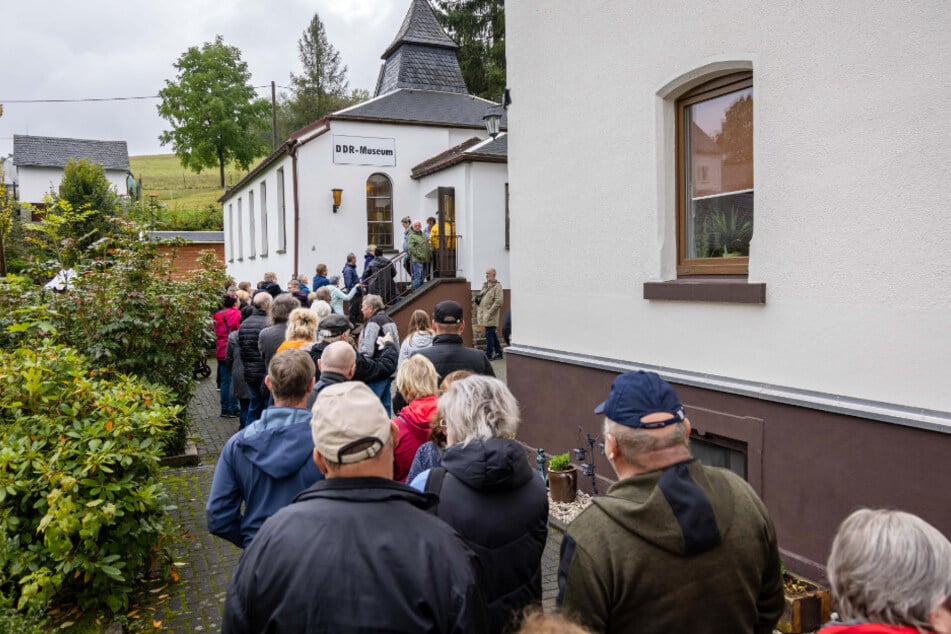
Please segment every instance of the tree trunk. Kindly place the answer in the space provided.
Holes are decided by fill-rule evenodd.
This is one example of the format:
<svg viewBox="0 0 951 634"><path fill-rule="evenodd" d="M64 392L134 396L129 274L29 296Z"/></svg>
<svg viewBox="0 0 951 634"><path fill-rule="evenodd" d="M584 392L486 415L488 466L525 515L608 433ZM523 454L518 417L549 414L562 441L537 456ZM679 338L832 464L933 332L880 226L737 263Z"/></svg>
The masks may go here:
<svg viewBox="0 0 951 634"><path fill-rule="evenodd" d="M0 233L0 277L6 277L7 271L5 256L5 236Z"/></svg>
<svg viewBox="0 0 951 634"><path fill-rule="evenodd" d="M220 179L220 187L225 189L225 163L223 153L219 147L218 152L219 163Z"/></svg>

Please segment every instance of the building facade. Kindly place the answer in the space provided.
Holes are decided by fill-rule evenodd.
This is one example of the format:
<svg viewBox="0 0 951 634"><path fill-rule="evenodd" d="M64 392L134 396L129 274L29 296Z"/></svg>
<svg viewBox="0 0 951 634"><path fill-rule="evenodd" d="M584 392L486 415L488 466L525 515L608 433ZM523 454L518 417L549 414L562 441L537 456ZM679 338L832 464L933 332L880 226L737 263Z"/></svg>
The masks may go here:
<svg viewBox="0 0 951 634"><path fill-rule="evenodd" d="M131 176L127 145L126 141L105 141L21 135L14 135L14 149L12 161L16 170L17 197L20 201L36 205L42 203L48 193L57 192L66 166L70 160L86 160L103 166L106 177L117 194L128 195L128 180Z"/></svg>
<svg viewBox="0 0 951 634"><path fill-rule="evenodd" d="M508 254L504 245L506 168L504 155L491 158L471 152L458 164L464 174L457 176L456 164L422 178L414 175L415 168L472 139L481 141L487 137L482 118L493 103L468 94L456 57L457 45L443 32L426 0L414 0L393 43L386 49L375 96L370 100L337 112L298 131L223 196L226 270L234 279L256 281L267 271L274 271L282 282L299 273L312 275L317 263L326 263L333 274L341 270L348 252L356 253L360 262L368 244L380 245L391 258L402 249L403 229L399 221L405 216L422 219L442 213L456 232L456 275L472 278L472 267L494 266L508 272ZM499 238L483 241L474 231L488 223ZM339 190L340 202L336 205L333 190Z"/></svg>
<svg viewBox="0 0 951 634"><path fill-rule="evenodd" d="M951 481L951 386L946 368L951 352L948 322L951 282L945 256L951 233L944 181L951 158L951 122L938 115L951 93L945 69L951 64L951 8L945 2L803 3L787 5L738 0L715 4L604 1L596 10L582 2L506 2L508 79L514 97L509 145L514 345L509 351L508 378L523 408L522 441L556 454L580 445L581 433L599 434L600 419L591 413L619 371L653 368L677 386L696 431L693 447L704 460L740 471L763 497L776 523L787 567L820 580L837 523L858 506L901 508L917 514L951 535L951 493L931 483ZM598 456L598 473L607 478L611 468Z"/></svg>

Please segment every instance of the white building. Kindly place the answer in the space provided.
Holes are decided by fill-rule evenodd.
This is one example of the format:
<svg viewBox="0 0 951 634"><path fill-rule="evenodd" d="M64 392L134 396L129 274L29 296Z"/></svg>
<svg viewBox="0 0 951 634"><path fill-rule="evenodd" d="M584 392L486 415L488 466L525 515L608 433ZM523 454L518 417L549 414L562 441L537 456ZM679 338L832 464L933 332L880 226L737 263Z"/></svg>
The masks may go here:
<svg viewBox="0 0 951 634"><path fill-rule="evenodd" d="M621 0L598 2L509 0L506 4L508 79L512 92L510 147L513 346L508 355L508 379L523 408L522 441L556 454L580 445L578 426L597 436L600 422L591 409L606 396L615 373L641 368L656 370L677 386L697 432L696 453L743 473L764 499L776 523L787 567L819 579L837 525L855 506L896 507L917 513L951 535L951 374L951 271L948 266L951 196L945 186L951 163L951 120L942 115L951 96L951 5L941 0L922 1L765 3L755 0L667 3ZM598 474L614 475L599 455Z"/></svg>
<svg viewBox="0 0 951 634"><path fill-rule="evenodd" d="M57 192L63 176L64 170L70 159L79 160L83 159L103 166L106 177L116 192L123 195L128 194L127 179L131 174L126 141L106 141L19 135L14 135L14 148L12 162L16 169L17 197L20 201L36 205L42 203L45 196L51 192Z"/></svg>
<svg viewBox="0 0 951 634"><path fill-rule="evenodd" d="M360 263L367 244L380 245L390 257L402 249L403 231L400 221L403 216L422 219L442 213L457 233L455 274L472 279L472 272L494 265L501 279L508 281L508 252L506 246L506 175L504 135L493 143L475 144L487 138L483 118L491 102L468 94L456 57L457 45L443 32L426 0L414 0L397 36L383 54L384 61L374 98L333 114L298 131L223 196L227 272L236 279L257 282L267 270L275 272L282 283L298 272L312 275L317 263L326 263L332 273L340 271L349 252L357 254ZM332 190L341 189L339 206L335 205ZM444 160L447 152L453 153L452 161Z"/></svg>

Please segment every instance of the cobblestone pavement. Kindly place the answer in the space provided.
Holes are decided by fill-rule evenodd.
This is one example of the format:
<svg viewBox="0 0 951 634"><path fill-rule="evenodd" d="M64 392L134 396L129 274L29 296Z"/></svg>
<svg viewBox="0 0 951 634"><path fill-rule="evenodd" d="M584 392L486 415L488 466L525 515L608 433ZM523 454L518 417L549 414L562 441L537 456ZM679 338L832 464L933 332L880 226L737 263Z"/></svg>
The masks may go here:
<svg viewBox="0 0 951 634"><path fill-rule="evenodd" d="M160 591L170 595L167 601L158 608L153 618L161 622L163 631L187 633L220 631L224 600L231 574L240 559L241 550L207 532L204 507L213 477L215 463L225 442L238 428L238 420L219 418L219 404L215 381L215 362L212 358L210 362L213 371L211 377L199 381L189 409L193 426L191 434L197 445L201 462L198 466L165 470L164 479L177 510L171 512L183 537L174 547L180 581ZM557 530L552 530L543 557L543 602L546 610L553 610L557 587L556 576L561 535ZM505 361L494 361L492 365L497 375L505 380Z"/></svg>

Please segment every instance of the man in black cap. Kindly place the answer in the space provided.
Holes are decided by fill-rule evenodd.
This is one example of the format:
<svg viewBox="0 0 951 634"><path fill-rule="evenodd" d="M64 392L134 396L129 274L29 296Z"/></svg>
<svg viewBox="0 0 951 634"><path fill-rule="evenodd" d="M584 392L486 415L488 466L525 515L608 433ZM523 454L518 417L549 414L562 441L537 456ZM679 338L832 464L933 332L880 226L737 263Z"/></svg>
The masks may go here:
<svg viewBox="0 0 951 634"><path fill-rule="evenodd" d="M351 379L367 383L375 382L391 377L397 366L399 350L391 334L388 333L378 339L383 344L376 358L359 353L355 355L355 368ZM323 318L318 325L318 342L310 348L309 353L318 369L321 358L328 346L338 341L349 342L350 335L354 326L345 316L332 314Z"/></svg>
<svg viewBox="0 0 951 634"><path fill-rule="evenodd" d="M762 501L744 480L728 470L704 466L692 457L689 447L690 423L679 398L670 385L655 373L639 371L617 376L608 399L594 410L604 416L605 454L619 478L605 496L593 498L591 505L570 525L562 541L558 600L561 610L597 632L629 632L633 631L682 632L771 634L784 606L782 575L775 531Z"/></svg>
<svg viewBox="0 0 951 634"><path fill-rule="evenodd" d="M436 334L431 346L416 353L429 359L433 364L439 376L440 383L447 374L457 370L468 370L476 374L495 376L493 369L487 357L480 350L464 347L461 335L465 326L462 306L455 301L447 300L437 304L433 312L432 326Z"/></svg>

